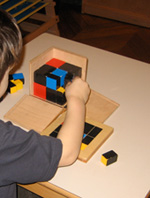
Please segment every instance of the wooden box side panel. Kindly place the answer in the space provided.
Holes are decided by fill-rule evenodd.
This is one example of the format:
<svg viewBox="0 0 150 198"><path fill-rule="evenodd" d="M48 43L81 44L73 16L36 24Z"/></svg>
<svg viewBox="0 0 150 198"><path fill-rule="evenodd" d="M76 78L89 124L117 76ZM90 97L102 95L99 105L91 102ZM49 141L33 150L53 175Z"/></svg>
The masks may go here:
<svg viewBox="0 0 150 198"><path fill-rule="evenodd" d="M34 71L38 69L39 68L48 61L53 58L53 48L51 48L47 50L42 53L30 61L29 69L30 81L30 95L33 95L33 89L34 75Z"/></svg>
<svg viewBox="0 0 150 198"><path fill-rule="evenodd" d="M103 123L119 106L119 104L112 100L93 90L91 90L91 93L88 101L86 105L86 117L95 121Z"/></svg>
<svg viewBox="0 0 150 198"><path fill-rule="evenodd" d="M6 120L10 120L16 124L20 126L26 128L24 129L30 130L32 129L40 133L52 122L63 112L63 109L62 108L43 101L39 99L32 96L25 95L15 106L6 113L4 117Z"/></svg>
<svg viewBox="0 0 150 198"><path fill-rule="evenodd" d="M82 68L82 74L81 78L84 80L86 80L87 70L87 58L73 53L56 48L50 48L48 49L30 61L30 94L33 95L33 89L34 75L34 71L41 67L44 64L48 61L53 58L56 58L69 63L77 66Z"/></svg>

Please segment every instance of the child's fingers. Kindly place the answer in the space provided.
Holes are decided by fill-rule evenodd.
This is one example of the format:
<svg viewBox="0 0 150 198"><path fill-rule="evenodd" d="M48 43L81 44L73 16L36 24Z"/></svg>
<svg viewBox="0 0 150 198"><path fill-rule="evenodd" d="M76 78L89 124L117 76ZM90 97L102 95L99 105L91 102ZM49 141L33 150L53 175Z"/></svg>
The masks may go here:
<svg viewBox="0 0 150 198"><path fill-rule="evenodd" d="M66 89L71 83L73 82L68 82L66 85Z"/></svg>
<svg viewBox="0 0 150 198"><path fill-rule="evenodd" d="M77 79L79 79L81 78L77 76L75 77L74 78L71 82L70 80L66 85L66 89L68 87L73 83L74 84Z"/></svg>

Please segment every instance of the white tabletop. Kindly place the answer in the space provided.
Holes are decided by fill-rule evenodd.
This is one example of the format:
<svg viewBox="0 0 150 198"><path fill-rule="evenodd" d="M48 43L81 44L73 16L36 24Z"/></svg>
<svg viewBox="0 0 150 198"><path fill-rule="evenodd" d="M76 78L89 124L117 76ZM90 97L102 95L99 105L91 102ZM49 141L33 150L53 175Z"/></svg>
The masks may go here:
<svg viewBox="0 0 150 198"><path fill-rule="evenodd" d="M51 47L56 47L88 57L88 67L87 80L91 87L93 89L120 104L120 106L104 123L114 128L114 133L102 146L95 154L88 163L83 163L78 160L71 166L63 168L59 168L54 178L49 182L83 198L111 198L124 198L133 197L138 198L145 197L150 188L150 65L145 63L128 58L95 48L45 33L32 41L25 46L25 55L21 67L17 72L23 72L26 82L23 89L14 94L9 94L0 104L0 118L3 119L3 115L26 93L29 94L29 61L34 57L38 55L42 52ZM115 163L107 167L100 163L101 155L110 150L114 150L118 155L118 161Z"/></svg>

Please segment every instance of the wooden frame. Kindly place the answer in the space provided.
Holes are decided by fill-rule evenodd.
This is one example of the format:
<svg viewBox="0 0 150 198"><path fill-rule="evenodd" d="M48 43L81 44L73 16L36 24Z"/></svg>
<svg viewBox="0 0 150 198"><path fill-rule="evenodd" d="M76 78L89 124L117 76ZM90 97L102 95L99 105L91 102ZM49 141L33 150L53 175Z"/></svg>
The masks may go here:
<svg viewBox="0 0 150 198"><path fill-rule="evenodd" d="M103 124L99 122L94 121L90 119L86 118L86 122L95 126L102 129L102 130L92 141L84 150L80 150L80 155L79 153L78 159L83 162L87 162L94 154L100 147L110 136L113 132L113 128L104 124ZM41 135L45 135L49 136L61 123L63 123L65 117L65 113L64 113L60 116L52 123L43 131L42 131Z"/></svg>

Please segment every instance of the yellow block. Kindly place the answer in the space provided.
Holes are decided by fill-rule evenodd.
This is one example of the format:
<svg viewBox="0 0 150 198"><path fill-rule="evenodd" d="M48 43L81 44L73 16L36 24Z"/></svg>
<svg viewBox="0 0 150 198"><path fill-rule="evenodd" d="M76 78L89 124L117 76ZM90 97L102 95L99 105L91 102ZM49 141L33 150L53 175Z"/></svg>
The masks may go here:
<svg viewBox="0 0 150 198"><path fill-rule="evenodd" d="M23 89L23 82L22 81L18 79L19 80L11 80L11 82L12 82L16 85L17 89L18 90Z"/></svg>
<svg viewBox="0 0 150 198"><path fill-rule="evenodd" d="M108 165L107 164L108 159L106 159L102 154L101 161L104 165Z"/></svg>
<svg viewBox="0 0 150 198"><path fill-rule="evenodd" d="M17 87L15 86L10 88L10 93L12 94L16 92L17 92Z"/></svg>
<svg viewBox="0 0 150 198"><path fill-rule="evenodd" d="M86 144L82 143L81 146L80 150L84 150L87 146Z"/></svg>
<svg viewBox="0 0 150 198"><path fill-rule="evenodd" d="M60 87L56 90L62 93L66 92L64 91L66 90L62 87Z"/></svg>

